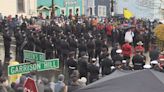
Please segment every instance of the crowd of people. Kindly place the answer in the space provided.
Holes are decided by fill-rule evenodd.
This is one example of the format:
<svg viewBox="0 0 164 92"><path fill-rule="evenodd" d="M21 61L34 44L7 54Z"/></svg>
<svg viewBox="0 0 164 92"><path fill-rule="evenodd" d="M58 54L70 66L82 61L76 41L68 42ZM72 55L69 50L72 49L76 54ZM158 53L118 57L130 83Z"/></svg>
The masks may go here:
<svg viewBox="0 0 164 92"><path fill-rule="evenodd" d="M16 41L16 60L20 63L24 63L23 54L23 50L27 50L45 53L47 59L59 58L60 62L60 69L62 69L65 75L59 75L57 83L49 82L46 78L46 80L43 79L37 80L38 85L43 84L44 88L38 92L72 92L77 89L83 87L87 84L91 83L99 79L101 74L102 77L111 74L114 70L118 69L122 70L138 70L146 68L150 68L151 66L145 65L146 59L145 53L149 52L150 56L152 68L156 69L160 71L164 71L164 63L161 61L164 61L164 52L160 51L158 47L155 43L156 38L153 33L153 30L157 24L157 21L151 22L150 20L142 19L130 18L132 19L126 19L122 17L99 18L97 17L87 17L83 16L79 17L72 17L67 18L62 16L52 19L48 19L41 20L40 17L32 17L29 19L25 17L16 15L15 17L10 16L8 17L0 18L0 30L2 30L3 34L5 53L5 58L8 59L7 63L11 59L10 54L10 48L12 40L12 37L14 37ZM25 76L23 75L18 83L12 83L11 88L17 92L24 92L19 90L23 90L22 85L25 80ZM1 85L5 84L6 80L2 78L1 81ZM38 20L41 21L41 25L36 24ZM130 66L130 62L132 62L133 66ZM3 92L9 92L7 91L0 91ZM22 86L18 88L17 86ZM66 80L63 78L66 77Z"/></svg>

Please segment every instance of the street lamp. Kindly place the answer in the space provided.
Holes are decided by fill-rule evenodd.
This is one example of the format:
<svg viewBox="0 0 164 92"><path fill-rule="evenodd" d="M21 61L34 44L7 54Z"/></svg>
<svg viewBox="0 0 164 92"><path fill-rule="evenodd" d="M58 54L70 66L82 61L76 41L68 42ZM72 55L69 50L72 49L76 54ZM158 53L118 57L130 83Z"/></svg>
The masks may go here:
<svg viewBox="0 0 164 92"><path fill-rule="evenodd" d="M111 0L111 15L114 16L114 0Z"/></svg>

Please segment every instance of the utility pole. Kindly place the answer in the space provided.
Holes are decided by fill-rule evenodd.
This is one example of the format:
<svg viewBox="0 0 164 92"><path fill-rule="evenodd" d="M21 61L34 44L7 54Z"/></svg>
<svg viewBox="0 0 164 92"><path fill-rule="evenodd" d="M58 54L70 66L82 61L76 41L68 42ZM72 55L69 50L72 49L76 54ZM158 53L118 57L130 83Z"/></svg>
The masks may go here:
<svg viewBox="0 0 164 92"><path fill-rule="evenodd" d="M55 12L54 13L55 9L54 4L54 0L52 0L51 3L52 3L52 7L50 8L52 8L51 15L51 19L53 19Z"/></svg>
<svg viewBox="0 0 164 92"><path fill-rule="evenodd" d="M111 0L111 15L114 16L114 0Z"/></svg>

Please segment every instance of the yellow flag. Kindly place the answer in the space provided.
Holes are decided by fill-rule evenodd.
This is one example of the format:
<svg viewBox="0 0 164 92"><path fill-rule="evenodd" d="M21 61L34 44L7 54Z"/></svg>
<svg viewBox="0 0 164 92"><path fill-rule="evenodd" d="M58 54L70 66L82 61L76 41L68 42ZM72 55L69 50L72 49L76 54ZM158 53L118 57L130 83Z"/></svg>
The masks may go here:
<svg viewBox="0 0 164 92"><path fill-rule="evenodd" d="M133 13L126 8L124 8L123 13L124 13L124 17L128 19L131 19L129 18L133 17Z"/></svg>

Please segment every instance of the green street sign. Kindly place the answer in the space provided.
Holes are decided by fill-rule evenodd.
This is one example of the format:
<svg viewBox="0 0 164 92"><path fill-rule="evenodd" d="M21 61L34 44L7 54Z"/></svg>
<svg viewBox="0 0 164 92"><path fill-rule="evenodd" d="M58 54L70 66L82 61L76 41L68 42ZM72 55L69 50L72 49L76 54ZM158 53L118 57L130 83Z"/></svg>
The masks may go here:
<svg viewBox="0 0 164 92"><path fill-rule="evenodd" d="M45 59L45 54L43 53L37 52L26 50L23 51L24 56L24 60L31 61L38 61L36 62L40 61L44 61Z"/></svg>
<svg viewBox="0 0 164 92"><path fill-rule="evenodd" d="M59 68L59 59L51 59L50 60L46 60L43 62L39 62L38 64L42 67L38 69L38 71L42 71L54 69Z"/></svg>
<svg viewBox="0 0 164 92"><path fill-rule="evenodd" d="M8 75L20 74L24 74L29 73L33 71L42 71L54 69L59 68L59 59L52 59L48 60L45 60L45 62L39 62L31 64L29 63L21 64L12 66L8 66Z"/></svg>

